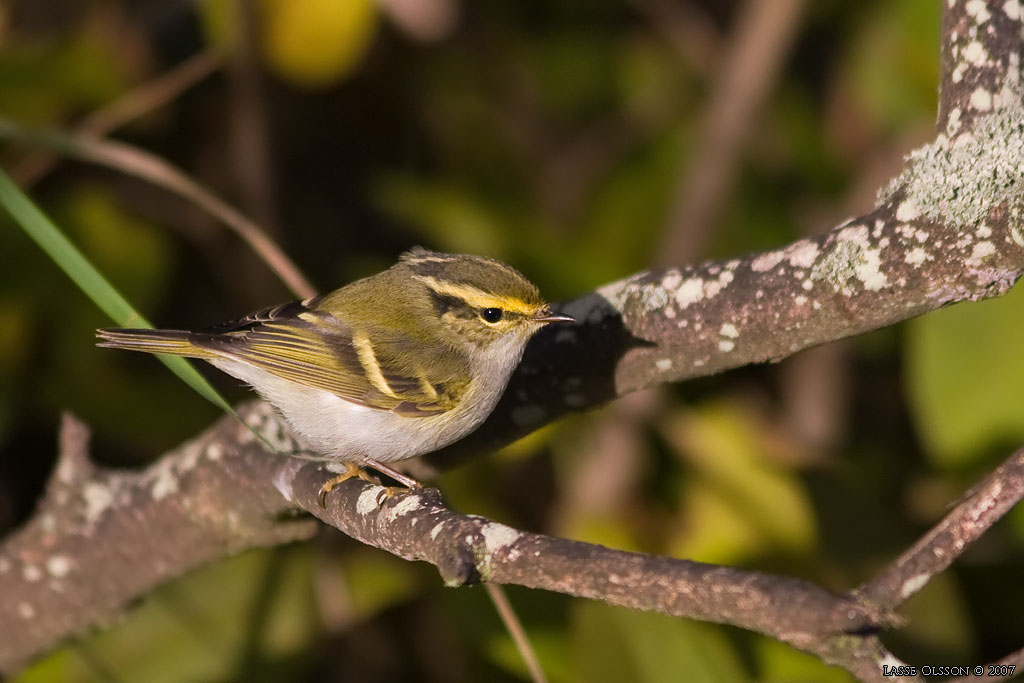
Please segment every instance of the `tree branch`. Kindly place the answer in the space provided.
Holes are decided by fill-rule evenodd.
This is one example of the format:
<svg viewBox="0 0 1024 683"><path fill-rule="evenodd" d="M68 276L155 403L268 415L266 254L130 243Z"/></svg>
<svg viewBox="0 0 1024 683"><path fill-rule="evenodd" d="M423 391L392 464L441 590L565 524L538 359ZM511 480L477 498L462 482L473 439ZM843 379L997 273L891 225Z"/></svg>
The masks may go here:
<svg viewBox="0 0 1024 683"><path fill-rule="evenodd" d="M140 473L98 469L87 460L85 426L66 416L62 432L60 461L38 514L0 548L0 630L9 635L0 641L0 671L10 671L59 642L115 615L157 585L209 561L250 547L283 543L310 535L314 526L293 516L302 509L358 540L409 560L423 560L435 565L447 586L489 581L545 589L645 610L739 625L805 648L823 639L897 623L894 616L800 580L614 549L519 531L478 516L461 515L444 506L436 489L383 496L387 489L353 478L331 491L327 510L317 504L318 489L329 474L321 464L267 452L250 430L229 417ZM267 404L256 402L239 409L244 421L283 453L299 448L284 423Z"/></svg>
<svg viewBox="0 0 1024 683"><path fill-rule="evenodd" d="M936 575L948 567L968 546L979 538L996 522L1024 498L1024 448L1012 455L982 482L969 491L945 518L877 576L856 591L863 600L882 609L893 609L921 589Z"/></svg>
<svg viewBox="0 0 1024 683"><path fill-rule="evenodd" d="M581 322L545 330L531 343L501 402L484 426L468 438L428 457L425 469L450 466L467 455L511 441L567 413L590 408L644 387L709 375L746 364L780 360L803 349L870 331L961 301L982 299L1006 293L1024 271L1024 48L1021 16L1012 9L1020 4L993 1L942 3L946 40L973 34L982 46L953 50L957 59L943 55L940 132L933 142L909 154L904 171L881 192L875 210L845 221L824 234L776 250L723 261L643 271L559 307Z"/></svg>
<svg viewBox="0 0 1024 683"><path fill-rule="evenodd" d="M229 417L140 472L119 471L96 467L87 456L88 433L84 425L66 414L62 423L59 460L39 507L28 523L0 544L0 656L0 672L13 670L61 641L118 615L133 601L163 583L200 566L248 548L275 545L311 536L317 526L308 520L298 520L278 496L265 495L276 460L239 437L243 427Z"/></svg>

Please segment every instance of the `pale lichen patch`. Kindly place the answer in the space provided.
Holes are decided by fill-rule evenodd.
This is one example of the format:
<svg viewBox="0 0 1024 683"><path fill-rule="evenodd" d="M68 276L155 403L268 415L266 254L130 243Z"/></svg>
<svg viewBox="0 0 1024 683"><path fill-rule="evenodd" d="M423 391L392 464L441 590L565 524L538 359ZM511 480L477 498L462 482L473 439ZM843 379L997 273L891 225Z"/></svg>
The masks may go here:
<svg viewBox="0 0 1024 683"><path fill-rule="evenodd" d="M731 323L726 323L721 326L719 333L721 336L733 339L737 338L739 336L739 332L736 327L736 326Z"/></svg>
<svg viewBox="0 0 1024 683"><path fill-rule="evenodd" d="M655 365L658 370L664 372L670 370L673 366L673 360L669 358L663 358L656 361Z"/></svg>
<svg viewBox="0 0 1024 683"><path fill-rule="evenodd" d="M846 227L839 231L837 238L840 242L847 242L854 243L862 248L866 248L870 245L868 228L863 225L854 225Z"/></svg>
<svg viewBox="0 0 1024 683"><path fill-rule="evenodd" d="M718 343L719 350L725 353L731 352L735 347L735 342L728 340L723 340Z"/></svg>
<svg viewBox="0 0 1024 683"><path fill-rule="evenodd" d="M940 134L935 141L916 150L909 155L906 170L891 182L881 194L880 200L884 202L902 189L904 202L912 202L924 218L966 228L984 220L993 207L1007 201L1014 202L1024 184L1024 170L1020 161L1020 150L1024 148L1024 110L1019 104L1022 95L1010 85L1008 77L998 104L991 112L976 119L971 134L961 134L954 141Z"/></svg>
<svg viewBox="0 0 1024 683"><path fill-rule="evenodd" d="M866 290L876 291L888 285L888 281L881 269L881 249L871 247L868 237L868 229L864 226L853 226L842 229L838 234L834 249L816 263L811 273L811 279L830 283L835 291L848 295L853 294L847 284L852 279L860 280Z"/></svg>
<svg viewBox="0 0 1024 683"><path fill-rule="evenodd" d="M968 0L965 7L967 13L975 19L977 24L980 25L985 23L990 19L991 15L986 6L987 3L983 0Z"/></svg>
<svg viewBox="0 0 1024 683"><path fill-rule="evenodd" d="M928 260L932 260L934 258L920 247L916 247L907 252L904 261L908 264L918 266Z"/></svg>
<svg viewBox="0 0 1024 683"><path fill-rule="evenodd" d="M356 511L361 515L366 515L378 509L380 497L382 494L386 493L386 489L382 486L370 485L361 492L356 502Z"/></svg>
<svg viewBox="0 0 1024 683"><path fill-rule="evenodd" d="M959 62L955 67L952 73L951 78L954 84L960 83L967 68L965 63Z"/></svg>
<svg viewBox="0 0 1024 683"><path fill-rule="evenodd" d="M52 577L57 578L62 578L70 572L72 564L71 560L67 557L63 555L56 555L49 558L46 564L47 570Z"/></svg>
<svg viewBox="0 0 1024 683"><path fill-rule="evenodd" d="M676 292L675 300L680 307L684 309L697 302L703 298L704 288L704 282L702 278L696 277L688 279L681 284Z"/></svg>
<svg viewBox="0 0 1024 683"><path fill-rule="evenodd" d="M751 269L755 272L766 272L774 268L786 259L794 268L808 268L813 265L819 254L819 247L813 240L802 239L784 249L771 251L758 255L751 263Z"/></svg>
<svg viewBox="0 0 1024 683"><path fill-rule="evenodd" d="M154 479L152 484L151 493L153 500L158 501L178 491L178 482L175 474L170 466L163 466L156 470Z"/></svg>
<svg viewBox="0 0 1024 683"><path fill-rule="evenodd" d="M515 529L495 522L490 522L482 527L481 532L483 537L486 550L489 554L494 553L502 549L515 543L523 535Z"/></svg>
<svg viewBox="0 0 1024 683"><path fill-rule="evenodd" d="M976 243L973 248L969 260L975 263L979 263L984 259L996 253L995 245L990 241L987 240Z"/></svg>
<svg viewBox="0 0 1024 683"><path fill-rule="evenodd" d="M1003 4L1002 8L1007 17L1015 21L1024 21L1024 3L1020 2L1020 0L1008 0Z"/></svg>
<svg viewBox="0 0 1024 683"><path fill-rule="evenodd" d="M885 287L889 284L886 276L881 270L881 262L880 249L865 249L860 260L855 269L856 275L862 282L866 290L873 291L877 291Z"/></svg>
<svg viewBox="0 0 1024 683"><path fill-rule="evenodd" d="M992 107L992 95L986 88L979 86L972 93L969 99L970 105L977 110L982 112L989 111Z"/></svg>
<svg viewBox="0 0 1024 683"><path fill-rule="evenodd" d="M792 266L803 268L809 268L813 266L820 253L819 246L813 241L805 239L796 242L786 249L786 253Z"/></svg>
<svg viewBox="0 0 1024 683"><path fill-rule="evenodd" d="M669 301L669 294L664 288L654 285L647 285L636 289L640 295L639 299L641 310L645 313L662 309Z"/></svg>
<svg viewBox="0 0 1024 683"><path fill-rule="evenodd" d="M755 272L766 272L770 270L780 263L785 257L785 250L775 250L763 253L754 258L751 264L751 269Z"/></svg>
<svg viewBox="0 0 1024 683"><path fill-rule="evenodd" d="M388 513L388 517L389 521L393 521L405 515L420 509L423 505L419 496L415 495L407 495L394 506Z"/></svg>
<svg viewBox="0 0 1024 683"><path fill-rule="evenodd" d="M1016 221L1011 221L1010 230L1010 236L1014 243L1020 247L1024 247L1024 235L1021 230Z"/></svg>
<svg viewBox="0 0 1024 683"><path fill-rule="evenodd" d="M912 221L916 219L920 216L920 211L914 201L907 199L900 203L901 204L897 207L896 216L897 220L904 222Z"/></svg>
<svg viewBox="0 0 1024 683"><path fill-rule="evenodd" d="M734 276L731 271L725 270L720 273L717 279L706 281L704 289L705 298L712 298L716 296L727 286L733 281Z"/></svg>
<svg viewBox="0 0 1024 683"><path fill-rule="evenodd" d="M113 494L108 486L94 482L87 482L82 489L82 495L85 505L84 513L87 522L92 523L96 521L104 511L110 507L114 501Z"/></svg>
<svg viewBox="0 0 1024 683"><path fill-rule="evenodd" d="M950 111L947 121L946 134L950 137L954 137L959 130L961 125L960 117L961 119L961 108L956 107Z"/></svg>
<svg viewBox="0 0 1024 683"><path fill-rule="evenodd" d="M963 58L968 62L977 66L982 66L987 62L988 58L987 52L982 44L976 40L972 40L964 49L963 54Z"/></svg>
<svg viewBox="0 0 1024 683"><path fill-rule="evenodd" d="M661 283L642 282L643 273L639 274L628 279L607 285L598 289L597 293L606 300L617 311L623 313L632 308L641 315L662 309L669 303L671 295L662 284L667 281L671 282L680 277L677 272L670 272L663 277ZM573 313L568 306L564 311L578 320L582 320L581 316Z"/></svg>

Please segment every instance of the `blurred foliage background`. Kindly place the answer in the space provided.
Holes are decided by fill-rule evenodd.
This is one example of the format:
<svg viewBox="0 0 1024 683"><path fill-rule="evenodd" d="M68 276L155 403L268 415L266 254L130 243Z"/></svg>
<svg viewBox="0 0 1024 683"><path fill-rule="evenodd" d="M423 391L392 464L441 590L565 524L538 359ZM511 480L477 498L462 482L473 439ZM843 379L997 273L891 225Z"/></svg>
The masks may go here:
<svg viewBox="0 0 1024 683"><path fill-rule="evenodd" d="M412 244L487 254L517 265L552 299L571 297L664 260L690 178L701 176L708 111L730 57L746 38L739 28L761 0L519 0L515 2L434 0L7 0L0 2L0 118L21 124L72 130L92 112L118 102L199 55L207 69L114 136L165 158L263 225L323 290L386 267ZM1024 439L1024 301L1017 290L1001 300L957 306L892 329L816 349L779 363L632 395L601 410L566 419L512 446L443 475L439 485L454 508L529 529L625 548L796 575L841 591L864 581L939 518L947 506ZM312 543L242 555L197 572L150 595L120 623L56 651L20 676L18 681L519 681L526 671L482 589L443 590L433 568L400 561L326 530ZM798 5L770 81L738 138L721 201L713 202L691 258L722 258L778 246L865 210L906 152L932 136L938 77L939 0L816 0ZM6 216L0 216L0 534L28 517L53 463L59 412L71 409L93 426L95 458L110 465L138 468L215 420L219 413L150 358L95 349L92 330L109 322ZM203 326L293 297L247 247L196 204L116 169L55 158L16 136L0 142L0 161L134 304L160 326ZM509 592L551 681L843 681L848 677L776 642L733 629L656 616L514 588ZM1020 645L1024 615L1008 606L1024 603L1024 515L1013 513L906 607L910 626L884 639L908 663L959 664L989 661ZM247 397L246 390L211 372L211 380L234 401Z"/></svg>

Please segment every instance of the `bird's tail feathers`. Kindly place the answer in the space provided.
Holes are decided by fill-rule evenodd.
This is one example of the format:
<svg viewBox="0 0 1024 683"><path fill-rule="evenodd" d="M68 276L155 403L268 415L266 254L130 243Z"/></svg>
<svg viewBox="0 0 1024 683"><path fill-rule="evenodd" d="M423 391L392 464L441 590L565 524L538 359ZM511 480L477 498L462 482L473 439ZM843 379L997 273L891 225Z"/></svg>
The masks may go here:
<svg viewBox="0 0 1024 683"><path fill-rule="evenodd" d="M99 340L97 346L102 347L197 358L209 358L215 356L209 350L196 346L191 339L193 333L182 330L105 328L97 330L96 335Z"/></svg>

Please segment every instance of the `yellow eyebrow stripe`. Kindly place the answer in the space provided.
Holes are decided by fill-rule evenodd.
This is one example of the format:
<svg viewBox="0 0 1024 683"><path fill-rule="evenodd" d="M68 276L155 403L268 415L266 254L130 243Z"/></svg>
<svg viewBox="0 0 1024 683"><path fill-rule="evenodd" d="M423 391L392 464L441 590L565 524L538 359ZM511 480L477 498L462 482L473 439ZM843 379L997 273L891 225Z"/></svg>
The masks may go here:
<svg viewBox="0 0 1024 683"><path fill-rule="evenodd" d="M473 286L440 281L431 276L413 275L414 278L423 282L437 294L455 297L464 301L474 308L482 308L495 307L525 315L533 315L538 308L514 297L499 297Z"/></svg>
<svg viewBox="0 0 1024 683"><path fill-rule="evenodd" d="M397 399L397 395L392 389L385 379L381 371L371 343L368 337L362 334L355 334L353 338L353 344L356 350L358 359L366 374L367 378L374 387L386 395Z"/></svg>

